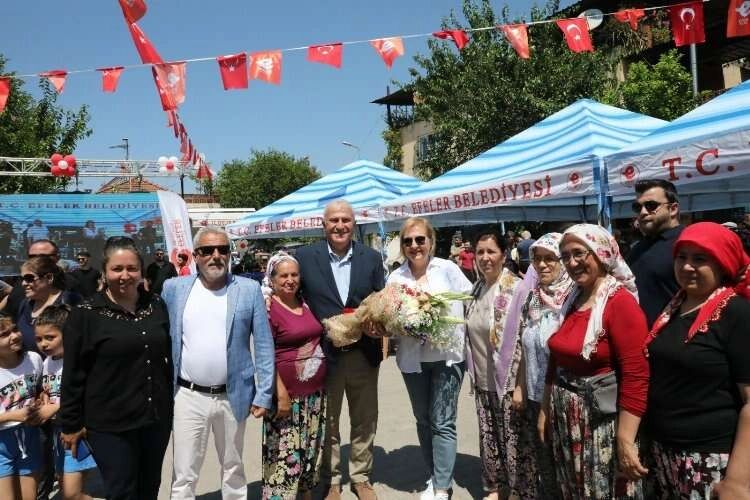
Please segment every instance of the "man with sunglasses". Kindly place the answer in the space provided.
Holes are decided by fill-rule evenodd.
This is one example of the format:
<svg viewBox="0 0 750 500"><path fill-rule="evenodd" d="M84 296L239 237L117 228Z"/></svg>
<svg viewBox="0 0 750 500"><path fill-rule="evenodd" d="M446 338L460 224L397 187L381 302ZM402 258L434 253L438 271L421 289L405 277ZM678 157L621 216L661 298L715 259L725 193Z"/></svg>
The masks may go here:
<svg viewBox="0 0 750 500"><path fill-rule="evenodd" d="M350 346L336 349L327 339L323 345L328 361L325 440L322 455L321 478L326 486L325 500L341 500L342 465L340 459L340 442L339 423L344 395L346 395L351 423L349 463L349 473L352 483L351 489L360 500L373 500L377 498L370 481L373 463L373 448L378 416L377 383L380 363L382 359L382 340L372 328L363 339ZM323 218L325 240L298 249L295 255L300 265L301 289L305 302L319 321L354 309L371 293L384 287L384 269L380 254L365 245L351 241L356 221L351 205L343 200L334 200L325 207Z"/></svg>
<svg viewBox="0 0 750 500"><path fill-rule="evenodd" d="M165 258L164 250L160 249L156 249L154 255L154 261L146 268L146 289L156 294L161 294L164 282L169 279L178 276L175 266Z"/></svg>
<svg viewBox="0 0 750 500"><path fill-rule="evenodd" d="M274 365L275 353L264 301L259 285L253 280L229 274L230 243L227 233L218 228L204 227L194 237L194 257L199 273L166 280L161 294L169 311L175 393L173 429L173 473L171 499L193 499L209 436L212 431L222 470L222 499L227 500L245 500L247 496L247 483L242 459L246 419L250 413L256 418L262 418L271 407L274 385ZM254 359L250 349L251 340L253 345Z"/></svg>
<svg viewBox="0 0 750 500"><path fill-rule="evenodd" d="M639 228L644 238L635 245L628 256L628 262L635 276L639 297L639 302L646 315L649 328L679 288L674 275L672 249L675 242L684 228L680 223L679 202L676 187L670 182L659 179L637 181L635 187L637 199L633 204L633 208Z"/></svg>
<svg viewBox="0 0 750 500"><path fill-rule="evenodd" d="M91 255L88 251L83 250L78 252L77 257L78 267L69 273L79 282L76 290L82 297L87 298L92 296L98 291L100 284L101 272L91 267L90 259Z"/></svg>

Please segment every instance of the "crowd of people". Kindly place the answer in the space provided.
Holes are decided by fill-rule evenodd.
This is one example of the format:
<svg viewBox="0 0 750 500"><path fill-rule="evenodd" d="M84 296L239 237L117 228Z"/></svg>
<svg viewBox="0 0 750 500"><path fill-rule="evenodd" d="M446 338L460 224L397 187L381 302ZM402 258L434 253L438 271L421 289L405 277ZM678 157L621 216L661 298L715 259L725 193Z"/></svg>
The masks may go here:
<svg viewBox="0 0 750 500"><path fill-rule="evenodd" d="M380 253L352 239L355 222L352 207L340 199L326 205L323 240L288 254L281 251L268 260L263 284L229 272L231 249L228 235L219 228L203 228L195 235L193 258L198 274L180 273L157 248L147 268L140 248L128 237L109 238L103 248L101 273L90 266L91 254L81 251L77 273L63 273L54 241L34 240L21 269L21 283L0 302L0 495L25 500L47 496L56 476L63 499L85 499L85 474L98 467L109 499L156 499L160 487L162 463L171 434L173 441L171 499L193 498L211 432L222 472L222 498L247 499L247 483L242 456L247 417L262 419L262 498L311 500L318 483L326 500L341 499L343 470L339 424L345 396L351 422L348 472L353 493L361 500L377 499L371 480L378 415L378 374L384 356L383 337L393 335L378 323L367 323L361 341L338 349L326 339L323 320L355 310L366 297L392 283L432 293L460 292L472 299L452 302L445 314L463 320L451 326L451 346L440 348L408 336L399 337L395 356L416 421L416 435L428 477L420 500L450 499L457 448L457 400L467 371L476 405L481 468L476 473L488 500L511 498L530 499L749 499L750 491L750 341L742 331L750 321L750 260L740 237L726 226L708 222L681 226L677 191L668 181L639 181L633 208L643 238L624 258L615 236L601 226L580 223L533 238L527 231L514 241L492 229L478 231L471 243L455 241L448 259L435 256L437 235L428 218L407 218L398 234L404 262L386 277Z"/></svg>

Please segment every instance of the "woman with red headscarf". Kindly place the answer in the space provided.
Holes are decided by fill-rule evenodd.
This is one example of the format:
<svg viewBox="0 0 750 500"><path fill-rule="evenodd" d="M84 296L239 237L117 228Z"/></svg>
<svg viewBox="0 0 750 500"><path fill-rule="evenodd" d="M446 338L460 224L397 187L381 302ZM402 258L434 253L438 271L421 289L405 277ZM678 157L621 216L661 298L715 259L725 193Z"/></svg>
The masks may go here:
<svg viewBox="0 0 750 500"><path fill-rule="evenodd" d="M661 498L710 498L716 484L726 475L728 482L750 493L749 471L730 466L736 455L742 457L750 453L749 424L739 417L744 407L747 413L750 393L750 309L747 267L750 262L737 235L718 224L704 221L687 227L673 246L674 270L680 290L656 321L646 341L650 372L648 411L645 421L647 431L653 440L654 474ZM725 498L739 498L732 494Z"/></svg>

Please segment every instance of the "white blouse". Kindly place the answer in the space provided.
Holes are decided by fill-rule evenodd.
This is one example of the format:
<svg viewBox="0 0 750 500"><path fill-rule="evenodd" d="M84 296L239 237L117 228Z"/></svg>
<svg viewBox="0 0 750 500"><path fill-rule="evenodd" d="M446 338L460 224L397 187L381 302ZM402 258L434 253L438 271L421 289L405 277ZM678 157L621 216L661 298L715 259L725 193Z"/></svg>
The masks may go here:
<svg viewBox="0 0 750 500"><path fill-rule="evenodd" d="M445 361L448 366L464 361L465 337L465 324L459 324L454 327L453 334L456 340L452 349L447 351L439 350L431 346L429 340L422 345L418 339L410 337L398 337L397 364L402 373L421 373L421 362L428 362ZM470 294L473 286L454 262L442 258L432 257L428 264L426 274L426 283L418 286L429 293L437 293L449 291ZM416 280L412 274L408 259L396 270L390 274L387 283L398 283L417 288ZM455 317L464 319L464 304L460 301L452 301L446 314Z"/></svg>

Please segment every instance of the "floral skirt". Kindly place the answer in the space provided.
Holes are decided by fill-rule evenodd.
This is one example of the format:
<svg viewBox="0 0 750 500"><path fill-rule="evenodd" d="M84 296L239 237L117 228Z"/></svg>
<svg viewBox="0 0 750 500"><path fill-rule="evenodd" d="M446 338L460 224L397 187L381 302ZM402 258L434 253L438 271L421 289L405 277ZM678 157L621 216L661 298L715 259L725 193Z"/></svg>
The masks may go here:
<svg viewBox="0 0 750 500"><path fill-rule="evenodd" d="M618 499L644 499L641 481L629 481L617 473L616 434L615 415L597 421L593 418L587 404L581 396L558 385L553 385L552 389L550 422L557 480L562 499L571 500L595 499L599 500Z"/></svg>
<svg viewBox="0 0 750 500"><path fill-rule="evenodd" d="M655 487L657 498L664 500L711 500L713 488L724 476L729 458L729 453L707 453L676 451L653 441L652 446L652 457L653 463L652 474L655 480Z"/></svg>
<svg viewBox="0 0 750 500"><path fill-rule="evenodd" d="M499 491L502 499L512 496L522 499L558 499L555 488L554 473L549 448L542 446L537 437L536 424L539 408L538 403L528 402L525 410L517 411L511 407L512 394L508 394L500 400L496 393L474 389L479 422L480 452L482 467L482 480L485 491Z"/></svg>
<svg viewBox="0 0 750 500"><path fill-rule="evenodd" d="M263 500L280 500L295 499L299 491L311 490L318 484L319 460L324 439L325 419L325 392L319 391L310 395L291 398L291 415L285 418L277 419L264 418L263 427L262 459L263 477Z"/></svg>

